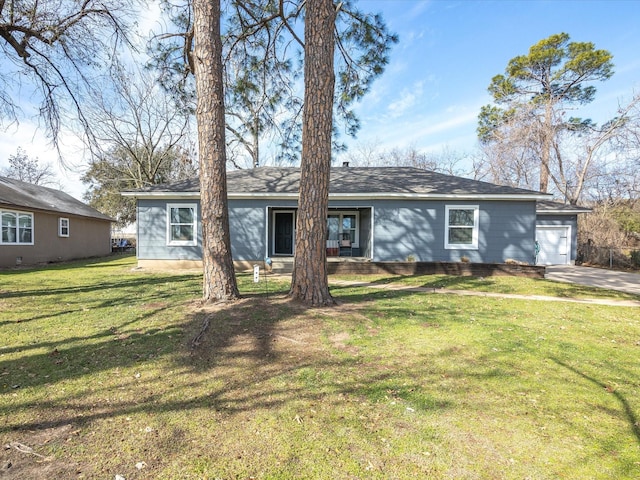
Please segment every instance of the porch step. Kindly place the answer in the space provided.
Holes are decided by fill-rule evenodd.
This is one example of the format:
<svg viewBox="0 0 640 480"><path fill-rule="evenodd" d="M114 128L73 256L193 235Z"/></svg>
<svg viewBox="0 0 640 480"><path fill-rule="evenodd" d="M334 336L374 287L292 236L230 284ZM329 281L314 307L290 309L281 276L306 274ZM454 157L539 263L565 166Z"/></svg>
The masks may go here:
<svg viewBox="0 0 640 480"><path fill-rule="evenodd" d="M294 262L293 258L273 258L272 261L271 271L276 274L291 274L293 271Z"/></svg>

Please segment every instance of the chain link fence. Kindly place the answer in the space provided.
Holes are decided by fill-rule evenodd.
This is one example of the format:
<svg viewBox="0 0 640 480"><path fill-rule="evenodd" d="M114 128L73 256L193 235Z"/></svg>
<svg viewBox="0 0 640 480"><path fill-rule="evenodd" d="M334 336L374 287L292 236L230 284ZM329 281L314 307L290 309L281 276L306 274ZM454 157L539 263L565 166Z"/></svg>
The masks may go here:
<svg viewBox="0 0 640 480"><path fill-rule="evenodd" d="M601 266L613 269L640 269L640 249L631 247L622 247L600 246L594 245L590 243L583 243L578 246L576 263Z"/></svg>

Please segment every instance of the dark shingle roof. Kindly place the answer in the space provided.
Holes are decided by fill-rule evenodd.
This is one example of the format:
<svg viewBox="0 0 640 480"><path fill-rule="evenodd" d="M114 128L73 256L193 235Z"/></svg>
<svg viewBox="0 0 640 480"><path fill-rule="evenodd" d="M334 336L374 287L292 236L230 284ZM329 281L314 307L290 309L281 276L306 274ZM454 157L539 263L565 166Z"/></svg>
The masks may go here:
<svg viewBox="0 0 640 480"><path fill-rule="evenodd" d="M566 214L587 213L593 210L590 208L567 204L562 203L550 200L539 200L536 207L537 213L548 214Z"/></svg>
<svg viewBox="0 0 640 480"><path fill-rule="evenodd" d="M544 195L539 192L517 188L509 187L408 167L340 167L331 169L330 194L446 195ZM231 171L227 173L228 194L295 194L299 192L300 168L261 167L253 169ZM199 192L199 180L195 178L167 185L158 185L137 191L142 192L168 193Z"/></svg>
<svg viewBox="0 0 640 480"><path fill-rule="evenodd" d="M47 211L59 213L100 219L104 220L113 221L110 217L81 202L73 197L59 190L27 183L17 180L5 177L0 177L0 204L22 209Z"/></svg>

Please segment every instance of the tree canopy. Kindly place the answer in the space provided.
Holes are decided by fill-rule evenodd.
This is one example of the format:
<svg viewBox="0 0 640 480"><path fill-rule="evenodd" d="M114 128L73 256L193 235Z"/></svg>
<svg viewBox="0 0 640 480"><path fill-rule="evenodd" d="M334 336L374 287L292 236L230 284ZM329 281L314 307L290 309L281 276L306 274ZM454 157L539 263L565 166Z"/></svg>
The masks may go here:
<svg viewBox="0 0 640 480"><path fill-rule="evenodd" d="M197 159L189 139L189 118L157 84L148 72L128 71L119 66L111 72L109 87L95 94L93 98L84 105L84 116L92 123L92 134L84 137L92 154L89 166L82 178L88 189L84 197L91 206L115 218L120 226L135 222L135 199L119 195L121 191L142 188L192 177L197 174Z"/></svg>
<svg viewBox="0 0 640 480"><path fill-rule="evenodd" d="M591 120L568 115L570 110L593 101L596 93L594 82L607 80L613 73L612 54L605 50L599 50L590 42L571 42L568 33L559 33L542 40L530 48L528 54L515 57L509 61L504 73L494 76L488 88L495 104L482 107L477 131L480 140L485 146L500 144L500 149L492 151L495 158L488 160L500 163L510 163L507 156L525 164L525 168L515 168L516 172L534 172L539 180L539 189L544 192L549 191L549 180L553 180L560 191L566 188L559 184L563 175L560 171L566 163L561 142L597 128Z"/></svg>
<svg viewBox="0 0 640 480"><path fill-rule="evenodd" d="M38 158L30 157L22 148L18 147L17 152L8 157L9 166L0 172L4 176L36 185L46 186L56 184L56 176L50 163L41 164Z"/></svg>
<svg viewBox="0 0 640 480"><path fill-rule="evenodd" d="M127 33L128 29L127 20L132 19L133 3L127 0L85 0L81 2L66 0L47 0L34 2L27 0L15 0L8 2L0 2L0 46L5 62L0 78L3 87L0 91L0 118L3 123L17 121L21 114L20 96L16 94L19 88L24 87L23 82L36 91L41 103L38 111L55 143L61 127L61 118L68 113L79 121L83 128L90 129L91 125L83 115L82 103L100 83L95 80L111 62L113 52L128 42Z"/></svg>
<svg viewBox="0 0 640 480"><path fill-rule="evenodd" d="M284 1L276 0L229 0L223 12L223 44L227 138L229 160L236 166L253 166L271 161L275 163L297 161L300 151L302 99L302 86L299 81L304 63L304 42L299 33L305 17L305 2L301 0ZM355 8L355 1L340 2L335 23L337 88L335 93L336 117L349 135L355 135L359 127L359 121L350 106L366 94L373 80L383 72L391 46L398 38L389 32L380 16L365 13ZM192 80L193 63L188 59L193 47L193 15L189 4L176 5L167 1L164 6L173 22L173 28L158 37L158 42L153 43L151 66L161 70L167 87L192 107L194 98ZM338 128L334 128L334 149L339 150L345 148L338 140ZM270 149L260 147L260 143L274 146ZM248 157L251 161L242 163L242 156Z"/></svg>

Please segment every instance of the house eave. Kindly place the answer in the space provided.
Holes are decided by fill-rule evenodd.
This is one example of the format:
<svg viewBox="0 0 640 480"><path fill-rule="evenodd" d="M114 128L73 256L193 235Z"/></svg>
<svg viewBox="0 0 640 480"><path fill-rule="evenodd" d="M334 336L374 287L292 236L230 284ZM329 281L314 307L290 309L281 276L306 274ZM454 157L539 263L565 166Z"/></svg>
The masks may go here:
<svg viewBox="0 0 640 480"><path fill-rule="evenodd" d="M183 199L200 199L200 192L169 192L165 191L151 192L142 192L130 191L128 192L121 192L121 195L127 197L131 197L139 199L147 199L145 198L154 199L164 200Z"/></svg>
<svg viewBox="0 0 640 480"><path fill-rule="evenodd" d="M56 208L53 204L50 209L35 206L15 204L2 201L0 204L0 208L4 208L10 210L28 213L38 213L52 215L74 217L103 221L116 222L116 220L106 215L94 215L78 212L74 212L63 209Z"/></svg>
<svg viewBox="0 0 640 480"><path fill-rule="evenodd" d="M403 200L436 200L467 201L471 200L482 201L499 200L522 201L531 201L544 200L550 197L542 194L477 194L467 193L463 194L399 193L329 193L329 200L388 200L392 199ZM299 194L247 194L229 193L228 199L254 199L258 198L282 200L289 199L297 199Z"/></svg>
<svg viewBox="0 0 640 480"><path fill-rule="evenodd" d="M559 210L537 209L536 212L537 215L572 215L589 213L593 210L589 209L583 209L565 209Z"/></svg>
<svg viewBox="0 0 640 480"><path fill-rule="evenodd" d="M329 200L387 200L391 199L406 200L436 200L467 201L471 200L482 201L508 200L513 201L536 201L549 199L551 195L543 194L478 194L470 193L454 194L412 193L394 193L382 192L380 193L329 193ZM200 192L168 192L122 192L122 195L142 199L156 199L160 200L181 199L200 199ZM266 199L273 200L298 200L298 193L238 193L230 192L227 199L236 200Z"/></svg>
<svg viewBox="0 0 640 480"><path fill-rule="evenodd" d="M340 200L386 200L390 199L409 200L450 200L454 201L463 200L475 200L479 201L484 200L536 201L549 199L549 195L543 194L516 194L518 193L506 194L493 193L491 194L469 193L450 193L446 194L428 193L366 193L368 194L358 193L351 194L345 193L338 194L329 194L329 199Z"/></svg>

